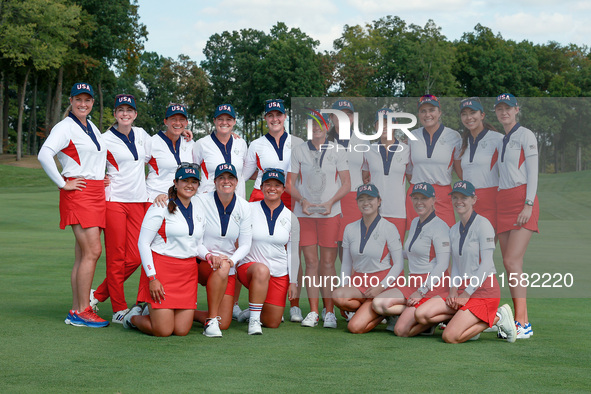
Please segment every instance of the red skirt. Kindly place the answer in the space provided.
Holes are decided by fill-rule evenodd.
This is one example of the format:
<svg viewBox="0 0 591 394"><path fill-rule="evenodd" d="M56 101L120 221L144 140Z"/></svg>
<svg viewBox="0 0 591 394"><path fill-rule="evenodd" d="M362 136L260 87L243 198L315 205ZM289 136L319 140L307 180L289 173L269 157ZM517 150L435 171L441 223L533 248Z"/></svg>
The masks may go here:
<svg viewBox="0 0 591 394"><path fill-rule="evenodd" d="M60 191L60 200L59 204L60 216L60 228L64 230L66 226L80 224L82 228L98 227L102 228L106 228L106 206L104 180L85 180L87 186L81 190L75 190L69 191L62 189ZM67 178L66 180L75 179L73 178Z"/></svg>
<svg viewBox="0 0 591 394"><path fill-rule="evenodd" d="M390 270L389 268L388 269L371 273L356 272L355 271L351 277L351 286L354 287L363 293L365 293L368 289L372 287L381 286L382 280L386 277ZM390 286L390 288L396 287L397 280L404 276L404 271L402 271L399 276L395 280L391 280L392 283L388 283Z"/></svg>
<svg viewBox="0 0 591 394"><path fill-rule="evenodd" d="M149 289L149 283L141 287L138 296L138 301L149 302L154 309L187 309L192 310L196 309L198 281L198 266L195 257L182 259L161 255L152 251L152 254L157 278L161 283L164 289L166 299L157 304L152 298Z"/></svg>
<svg viewBox="0 0 591 394"><path fill-rule="evenodd" d="M499 190L496 201L497 203L497 234L513 230L517 230L522 228L516 225L518 214L523 210L526 197L527 185L521 185L515 188ZM539 212L539 203L537 195L533 204L532 214L530 218L523 227L534 232L539 232L538 226Z"/></svg>
<svg viewBox="0 0 591 394"><path fill-rule="evenodd" d="M476 189L477 200L473 208L480 215L484 217L489 220L496 233L497 225L497 201L498 187L493 187L489 188L484 188Z"/></svg>
<svg viewBox="0 0 591 394"><path fill-rule="evenodd" d="M460 310L468 310L478 318L486 323L492 328L500 302L500 288L495 274L493 275L491 284L491 278L487 277L478 289L473 293L468 301ZM468 287L469 283L465 283L460 287L458 289L460 293Z"/></svg>

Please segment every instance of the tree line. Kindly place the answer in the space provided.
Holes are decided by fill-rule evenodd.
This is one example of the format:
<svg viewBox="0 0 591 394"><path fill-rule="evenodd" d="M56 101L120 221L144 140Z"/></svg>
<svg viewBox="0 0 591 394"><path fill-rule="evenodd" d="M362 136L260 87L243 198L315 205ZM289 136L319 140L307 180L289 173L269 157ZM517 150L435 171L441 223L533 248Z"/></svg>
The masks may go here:
<svg viewBox="0 0 591 394"><path fill-rule="evenodd" d="M543 44L509 40L480 24L457 40L448 40L433 20L422 26L410 24L395 16L386 16L365 25L344 26L341 36L334 41L332 51L318 51L319 42L298 28L288 28L285 23L277 22L268 33L253 28L212 34L204 49L205 59L199 64L183 54L174 59L143 50L149 33L138 17L138 0L0 0L0 153L17 153L17 160L24 154L35 154L66 106L70 86L76 81L88 81L96 89L93 122L104 131L113 122L112 107L116 93L135 94L138 104L137 124L153 134L161 128L165 108L170 101L187 105L190 126L196 135L210 130L214 104L232 103L238 111L238 130L248 142L265 132L261 116L264 100L271 98L283 98L289 108L291 98L331 96L352 97L416 97L426 94L448 97L493 97L502 92L510 92L519 97L591 97L591 54L588 47L550 42ZM591 110L588 100L543 100L529 106L542 105L533 117L524 112L524 124L536 132L540 143L541 172L555 172L591 169L591 132L587 126ZM454 104L445 109L449 125L459 125Z"/></svg>

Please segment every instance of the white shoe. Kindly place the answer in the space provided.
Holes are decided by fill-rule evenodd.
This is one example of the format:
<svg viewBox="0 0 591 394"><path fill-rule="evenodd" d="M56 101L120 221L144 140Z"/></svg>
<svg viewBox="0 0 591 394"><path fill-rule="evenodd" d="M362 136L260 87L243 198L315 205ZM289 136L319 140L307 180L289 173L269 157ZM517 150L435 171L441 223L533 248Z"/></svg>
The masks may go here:
<svg viewBox="0 0 591 394"><path fill-rule="evenodd" d="M232 311L232 319L237 321L240 314L242 311L239 306L238 304L234 304Z"/></svg>
<svg viewBox="0 0 591 394"><path fill-rule="evenodd" d="M488 328L483 331L484 333L495 332L495 334L499 330L497 325L493 325L493 326Z"/></svg>
<svg viewBox="0 0 591 394"><path fill-rule="evenodd" d="M479 333L473 337L468 340L470 341L474 341L479 339L480 337L480 333Z"/></svg>
<svg viewBox="0 0 591 394"><path fill-rule="evenodd" d="M285 322L284 321L284 316L282 316L281 319L281 323Z"/></svg>
<svg viewBox="0 0 591 394"><path fill-rule="evenodd" d="M222 333L219 327L219 322L221 318L222 317L218 316L217 317L209 319L207 319L204 328L203 335L204 335L208 337L215 338L222 337Z"/></svg>
<svg viewBox="0 0 591 394"><path fill-rule="evenodd" d="M95 289L91 289L90 294L90 305L95 312L96 312L99 310L98 306L99 300L94 297Z"/></svg>
<svg viewBox="0 0 591 394"><path fill-rule="evenodd" d="M333 312L329 312L325 314L323 326L325 328L337 328L337 320L335 315Z"/></svg>
<svg viewBox="0 0 591 394"><path fill-rule="evenodd" d="M263 334L262 330L262 326L260 320L254 318L250 320L249 321L248 334L251 335L261 335Z"/></svg>
<svg viewBox="0 0 591 394"><path fill-rule="evenodd" d="M500 330L507 336L506 340L511 343L515 342L517 335L517 331L515 323L513 317L512 310L508 304L505 304L498 308L498 312L499 312L501 316L497 324Z"/></svg>
<svg viewBox="0 0 591 394"><path fill-rule="evenodd" d="M327 312L326 313L326 308L323 308L321 312L321 318L324 322L325 317Z"/></svg>
<svg viewBox="0 0 591 394"><path fill-rule="evenodd" d="M142 307L142 311L141 315L144 316L149 315L150 313L149 303L146 302Z"/></svg>
<svg viewBox="0 0 591 394"><path fill-rule="evenodd" d="M293 322L302 322L303 318L301 310L298 306L294 306L290 308L290 321Z"/></svg>
<svg viewBox="0 0 591 394"><path fill-rule="evenodd" d="M127 329L136 328L136 326L132 324L131 319L134 315L135 316L141 315L142 310L141 306L136 304L126 313L122 320L123 327Z"/></svg>
<svg viewBox="0 0 591 394"><path fill-rule="evenodd" d="M522 326L519 322L515 321L516 331L517 332L516 339L527 339L531 337L532 334L533 336L533 331L531 331L531 325L528 332L527 326Z"/></svg>
<svg viewBox="0 0 591 394"><path fill-rule="evenodd" d="M245 322L249 321L250 314L250 310L248 309L244 309L246 310L241 311L236 320L239 322Z"/></svg>
<svg viewBox="0 0 591 394"><path fill-rule="evenodd" d="M123 324L123 320L124 316L131 310L128 308L124 309L126 310L121 310L114 313L112 318L112 322L114 323Z"/></svg>
<svg viewBox="0 0 591 394"><path fill-rule="evenodd" d="M388 319L388 324L386 328L387 331L394 332L394 328L397 322L399 316L389 316Z"/></svg>
<svg viewBox="0 0 591 394"><path fill-rule="evenodd" d="M307 314L307 316L301 321L301 326L306 327L314 327L318 325L319 318L318 313L314 312L311 312Z"/></svg>
<svg viewBox="0 0 591 394"><path fill-rule="evenodd" d="M344 312L346 316L346 321L348 322L352 319L355 314L355 312L344 311L346 312Z"/></svg>

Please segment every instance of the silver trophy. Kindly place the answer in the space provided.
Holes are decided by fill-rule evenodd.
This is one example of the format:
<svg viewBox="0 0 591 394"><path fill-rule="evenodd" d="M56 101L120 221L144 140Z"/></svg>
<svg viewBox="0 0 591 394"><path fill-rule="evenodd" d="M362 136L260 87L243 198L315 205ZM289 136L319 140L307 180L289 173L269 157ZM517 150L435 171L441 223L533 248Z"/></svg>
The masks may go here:
<svg viewBox="0 0 591 394"><path fill-rule="evenodd" d="M320 164L319 152L314 159L314 164L311 175L307 177L306 187L308 191L310 196L310 200L311 204L322 204L322 195L326 187L326 174L322 172ZM308 211L313 214L321 214L326 212L326 208L319 206L313 206L308 208Z"/></svg>

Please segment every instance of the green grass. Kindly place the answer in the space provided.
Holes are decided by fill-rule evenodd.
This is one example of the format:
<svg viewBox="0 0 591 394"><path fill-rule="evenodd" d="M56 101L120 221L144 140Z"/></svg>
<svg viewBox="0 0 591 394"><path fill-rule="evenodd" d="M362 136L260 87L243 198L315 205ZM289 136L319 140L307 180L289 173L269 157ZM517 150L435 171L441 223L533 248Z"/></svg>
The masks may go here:
<svg viewBox="0 0 591 394"><path fill-rule="evenodd" d="M373 332L362 335L348 334L344 320L339 319L339 329L306 328L287 322L277 329L264 329L264 335L252 337L246 334L247 325L234 322L221 340L201 336L201 326L196 323L187 337L155 338L114 325L104 329L75 328L62 323L71 302L69 278L73 257L74 238L70 230L59 231L58 192L42 171L0 165L0 345L0 392L171 392L208 391L254 392L287 391L291 392L446 391L511 391L580 392L589 390L588 373L591 360L591 340L587 330L591 322L588 261L591 254L591 172L541 176L539 197L542 209L539 234L534 235L526 256L527 272L574 272L576 287L571 289L544 289L527 301L535 333L532 339L509 344L496 339L494 334L482 334L480 340L460 345L447 345L441 341L439 332L433 337L397 338L380 326ZM128 302L132 303L137 287L137 274L127 283ZM104 259L102 255L95 277L95 287L104 277ZM111 318L110 302L100 304L100 316ZM204 290L199 288L199 302L204 305ZM242 304L246 305L246 291L242 291ZM496 255L497 266L502 273L500 260Z"/></svg>

